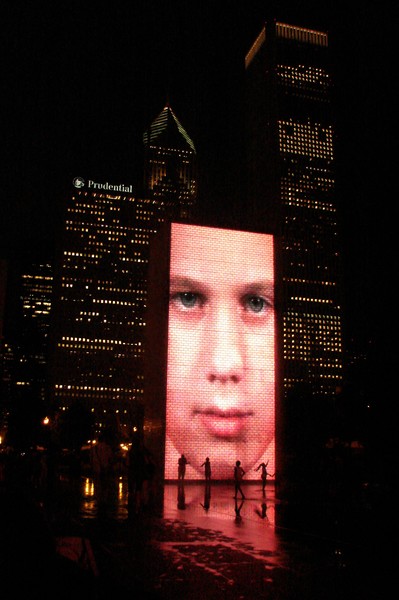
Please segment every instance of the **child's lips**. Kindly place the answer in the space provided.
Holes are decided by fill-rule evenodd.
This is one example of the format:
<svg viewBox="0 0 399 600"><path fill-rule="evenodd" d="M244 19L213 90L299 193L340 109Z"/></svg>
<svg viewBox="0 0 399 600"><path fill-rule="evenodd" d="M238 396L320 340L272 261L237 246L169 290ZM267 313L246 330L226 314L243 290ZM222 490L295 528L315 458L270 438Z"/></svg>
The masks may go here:
<svg viewBox="0 0 399 600"><path fill-rule="evenodd" d="M199 417L202 424L209 433L217 437L230 438L234 438L239 436L247 426L248 421L251 414L250 412L234 411L224 411L211 410L199 412Z"/></svg>

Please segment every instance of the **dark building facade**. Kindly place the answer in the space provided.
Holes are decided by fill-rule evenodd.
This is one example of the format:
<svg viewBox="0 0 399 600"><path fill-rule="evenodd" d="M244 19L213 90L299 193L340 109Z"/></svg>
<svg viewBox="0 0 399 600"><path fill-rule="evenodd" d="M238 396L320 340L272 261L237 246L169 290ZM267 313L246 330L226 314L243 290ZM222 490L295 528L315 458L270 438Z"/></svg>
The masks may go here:
<svg viewBox="0 0 399 600"><path fill-rule="evenodd" d="M283 398L298 398L304 395L316 402L331 399L341 385L343 364L340 247L338 204L335 191L334 148L335 133L332 100L332 84L327 33L272 21L265 24L246 57L248 193L249 198L248 209L254 227L275 233L278 243L279 253L278 264L280 287L279 296L281 386Z"/></svg>

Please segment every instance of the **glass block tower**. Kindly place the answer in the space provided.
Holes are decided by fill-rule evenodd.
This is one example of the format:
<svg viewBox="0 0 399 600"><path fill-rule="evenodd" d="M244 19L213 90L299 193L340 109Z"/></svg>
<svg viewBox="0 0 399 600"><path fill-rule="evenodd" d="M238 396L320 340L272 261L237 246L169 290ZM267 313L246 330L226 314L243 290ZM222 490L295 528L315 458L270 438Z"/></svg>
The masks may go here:
<svg viewBox="0 0 399 600"><path fill-rule="evenodd" d="M275 233L279 242L278 270L280 285L281 386L284 398L299 398L305 395L315 400L332 398L341 384L343 359L340 284L341 278L339 228L334 169L334 127L332 107L332 85L327 33L275 22L265 24L246 57L247 105L246 109L248 174L249 217L255 228Z"/></svg>
<svg viewBox="0 0 399 600"><path fill-rule="evenodd" d="M144 149L145 153L144 162L144 187L146 196L166 203L168 213L171 218L186 220L190 218L192 209L197 197L197 174L196 151L194 144L169 105L166 105L143 135Z"/></svg>

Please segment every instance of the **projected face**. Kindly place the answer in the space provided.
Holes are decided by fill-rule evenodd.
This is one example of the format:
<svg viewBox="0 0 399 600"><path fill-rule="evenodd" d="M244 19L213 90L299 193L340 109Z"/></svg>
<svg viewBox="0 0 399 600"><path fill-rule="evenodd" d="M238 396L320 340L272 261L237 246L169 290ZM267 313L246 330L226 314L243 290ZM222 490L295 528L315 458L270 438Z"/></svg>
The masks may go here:
<svg viewBox="0 0 399 600"><path fill-rule="evenodd" d="M203 477L203 461L209 455L214 479L231 478L233 466L238 458L246 471L252 468L274 440L274 298L273 239L270 235L177 224L173 224L171 243L166 435L169 446L173 446L178 454L184 453L199 477ZM177 474L177 461L172 467Z"/></svg>

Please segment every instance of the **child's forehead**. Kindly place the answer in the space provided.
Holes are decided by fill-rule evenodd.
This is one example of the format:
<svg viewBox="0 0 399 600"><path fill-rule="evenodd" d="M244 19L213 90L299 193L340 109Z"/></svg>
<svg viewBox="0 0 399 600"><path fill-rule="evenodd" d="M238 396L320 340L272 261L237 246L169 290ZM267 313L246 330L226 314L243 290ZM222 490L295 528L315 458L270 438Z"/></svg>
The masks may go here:
<svg viewBox="0 0 399 600"><path fill-rule="evenodd" d="M206 227L173 224L171 239L172 252L176 249L184 252L184 249L211 250L216 253L222 248L226 253L229 249L233 255L239 247L245 247L249 253L254 248L272 251L273 247L273 235L234 230L230 230Z"/></svg>
<svg viewBox="0 0 399 600"><path fill-rule="evenodd" d="M233 275L241 275L248 279L270 278L273 273L273 254L267 246L261 245L248 247L244 245L226 245L215 248L211 245L203 245L196 246L191 243L172 246L170 266L172 272L178 273L195 278L200 278L202 274L216 273L221 279L230 277Z"/></svg>
<svg viewBox="0 0 399 600"><path fill-rule="evenodd" d="M272 236L265 234L207 228L201 227L180 226L172 231L170 267L171 278L177 278L188 277L193 280L214 285L220 285L231 288L233 284L240 285L273 281L274 273L273 240Z"/></svg>

